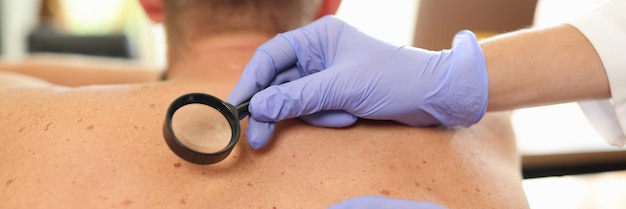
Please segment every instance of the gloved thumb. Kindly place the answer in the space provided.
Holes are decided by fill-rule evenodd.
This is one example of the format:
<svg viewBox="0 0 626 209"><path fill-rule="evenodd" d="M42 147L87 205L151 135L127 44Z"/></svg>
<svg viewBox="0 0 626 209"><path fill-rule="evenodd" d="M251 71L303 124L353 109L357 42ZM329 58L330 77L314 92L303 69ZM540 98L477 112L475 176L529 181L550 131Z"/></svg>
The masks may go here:
<svg viewBox="0 0 626 209"><path fill-rule="evenodd" d="M355 123L358 118L346 112L342 111L324 111L309 115L300 117L300 119L308 123L316 126L329 127L345 127L351 125ZM272 138L275 127L275 122L263 122L255 120L253 117L249 117L248 126L246 130L246 135L249 144L253 149L257 150L267 145Z"/></svg>
<svg viewBox="0 0 626 209"><path fill-rule="evenodd" d="M309 115L326 110L343 110L346 105L344 101L334 101L334 95L338 95L337 91L343 91L340 86L336 86L336 76L332 76L332 70L328 70L312 74L296 80L280 85L271 86L255 94L250 101L249 109L252 117L258 121L269 122L275 122L286 119ZM311 120L323 121L332 118L350 118L342 113L336 114L336 113L329 116L322 116L318 119L314 119L315 116L310 116ZM337 98L341 99L347 97L344 95ZM356 118L350 120L356 120Z"/></svg>

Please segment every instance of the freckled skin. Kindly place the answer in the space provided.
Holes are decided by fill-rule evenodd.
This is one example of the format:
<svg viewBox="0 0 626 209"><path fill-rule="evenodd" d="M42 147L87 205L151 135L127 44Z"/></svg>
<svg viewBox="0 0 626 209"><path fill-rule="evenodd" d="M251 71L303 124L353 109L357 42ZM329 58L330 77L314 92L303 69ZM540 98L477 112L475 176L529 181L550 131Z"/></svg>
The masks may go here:
<svg viewBox="0 0 626 209"><path fill-rule="evenodd" d="M0 182L0 208L181 208L273 208L325 208L337 202L364 195L381 195L397 198L437 202L449 208L528 208L521 184L519 161L507 116L499 113L490 114L479 124L469 129L415 128L387 122L361 121L352 127L341 129L312 127L295 119L279 123L275 137L266 148L254 151L248 145L244 134L229 157L222 162L212 165L195 165L178 158L166 145L162 135L162 126L169 103L182 94L193 92L208 92L225 100L239 77L238 73L231 75L206 75L203 80L176 80L143 84L83 87L72 89L23 89L6 91L0 90L0 115L11 120L0 120ZM248 120L243 120L242 125L244 130ZM248 56L239 61L246 64Z"/></svg>

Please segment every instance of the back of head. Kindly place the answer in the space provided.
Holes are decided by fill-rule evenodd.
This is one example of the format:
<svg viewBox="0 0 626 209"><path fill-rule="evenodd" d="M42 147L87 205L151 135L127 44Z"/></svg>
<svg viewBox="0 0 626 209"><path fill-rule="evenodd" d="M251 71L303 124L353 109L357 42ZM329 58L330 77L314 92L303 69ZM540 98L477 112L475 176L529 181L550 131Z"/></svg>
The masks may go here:
<svg viewBox="0 0 626 209"><path fill-rule="evenodd" d="M228 33L251 32L257 32L272 35L294 29L314 20L321 4L322 0L162 0L165 14L165 24L169 45L178 47L186 45L186 43L201 38L213 35Z"/></svg>

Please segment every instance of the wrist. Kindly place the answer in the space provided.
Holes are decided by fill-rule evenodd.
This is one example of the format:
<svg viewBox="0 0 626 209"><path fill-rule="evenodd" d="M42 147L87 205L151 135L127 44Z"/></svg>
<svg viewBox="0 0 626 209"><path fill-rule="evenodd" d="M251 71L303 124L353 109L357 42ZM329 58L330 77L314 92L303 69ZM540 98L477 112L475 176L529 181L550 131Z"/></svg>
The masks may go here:
<svg viewBox="0 0 626 209"><path fill-rule="evenodd" d="M488 75L486 65L485 57L482 50L479 45L475 35L469 31L465 30L457 33L453 40L453 46L449 52L449 66L444 85L449 86L443 97L445 115L440 121L442 125L451 126L460 126L467 127L479 122L486 113L488 102Z"/></svg>

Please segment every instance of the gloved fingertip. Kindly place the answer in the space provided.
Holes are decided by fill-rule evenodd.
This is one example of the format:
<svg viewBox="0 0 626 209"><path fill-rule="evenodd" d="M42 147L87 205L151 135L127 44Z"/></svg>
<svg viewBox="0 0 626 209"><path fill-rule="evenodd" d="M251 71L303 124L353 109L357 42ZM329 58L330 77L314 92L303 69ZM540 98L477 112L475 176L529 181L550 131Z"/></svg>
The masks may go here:
<svg viewBox="0 0 626 209"><path fill-rule="evenodd" d="M248 121L248 126L246 130L246 136L248 140L250 147L256 150L260 149L267 145L273 135L275 127L275 123L271 122L261 122L251 118Z"/></svg>
<svg viewBox="0 0 626 209"><path fill-rule="evenodd" d="M468 30L461 30L455 34L453 41L453 46L458 43L462 42L468 39L468 38L471 40L477 40L477 38L475 34L472 31Z"/></svg>
<svg viewBox="0 0 626 209"><path fill-rule="evenodd" d="M381 209L412 208L429 209L447 209L443 206L435 203L429 202L408 200L389 198L390 197L375 196L363 196L350 199L339 203L328 208L331 209L349 209L353 208L366 209L372 208Z"/></svg>
<svg viewBox="0 0 626 209"><path fill-rule="evenodd" d="M261 142L257 140L249 140L250 147L254 149L254 150L258 150L262 148L266 143Z"/></svg>

